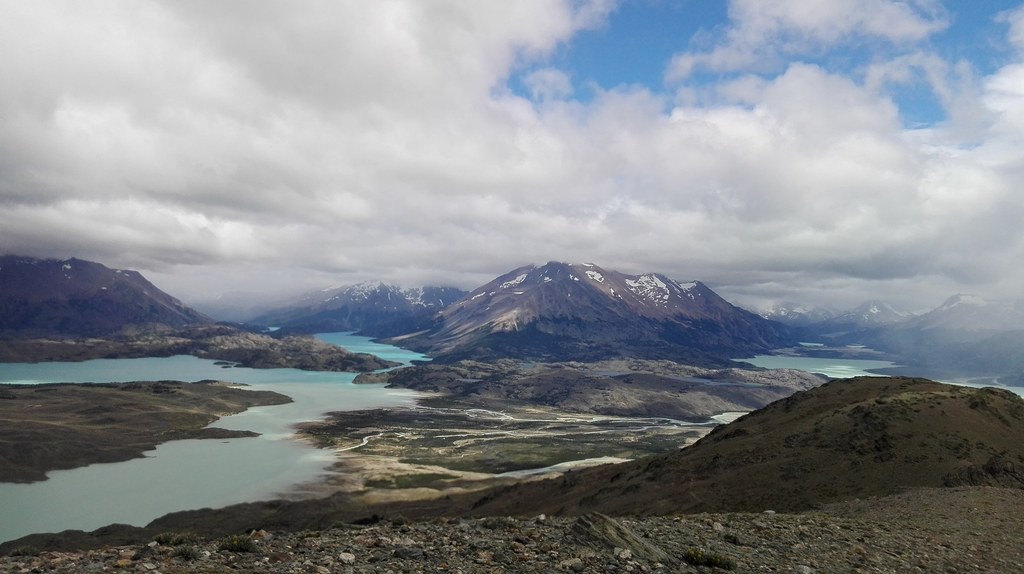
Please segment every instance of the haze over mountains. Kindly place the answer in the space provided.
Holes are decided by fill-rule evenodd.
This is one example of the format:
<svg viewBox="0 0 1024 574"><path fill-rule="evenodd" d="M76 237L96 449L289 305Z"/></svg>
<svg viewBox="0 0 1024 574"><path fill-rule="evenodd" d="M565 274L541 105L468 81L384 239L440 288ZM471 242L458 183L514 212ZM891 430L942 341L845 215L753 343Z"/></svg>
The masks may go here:
<svg viewBox="0 0 1024 574"><path fill-rule="evenodd" d="M463 290L451 287L402 287L381 282L364 282L356 285L334 288L308 294L280 307L263 313L251 319L253 323L278 327L287 332L318 332L357 331L366 336L382 337L399 335L429 327L433 315L452 304L466 294Z"/></svg>
<svg viewBox="0 0 1024 574"><path fill-rule="evenodd" d="M829 315L827 311L810 306L788 305L766 310L762 315L795 327L801 339L831 345L865 345L896 357L908 373L929 373L933 376L999 375L1007 382L1024 380L1024 305L1019 301L996 301L969 294L958 294L950 297L939 306L925 313L916 314L896 309L882 301L868 301L852 310L813 321L809 317Z"/></svg>

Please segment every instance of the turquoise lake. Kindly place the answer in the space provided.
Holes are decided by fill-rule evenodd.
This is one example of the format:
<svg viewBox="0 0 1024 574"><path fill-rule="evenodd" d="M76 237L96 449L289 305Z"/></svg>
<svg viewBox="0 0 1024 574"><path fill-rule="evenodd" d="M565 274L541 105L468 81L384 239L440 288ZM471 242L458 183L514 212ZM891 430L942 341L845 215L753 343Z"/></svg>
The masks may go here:
<svg viewBox="0 0 1024 574"><path fill-rule="evenodd" d="M784 355L758 355L752 358L736 359L762 368L775 369L786 368L821 374L831 378L850 378L860 376L878 376L878 373L872 373L871 370L897 366L890 361L857 359L821 358Z"/></svg>
<svg viewBox="0 0 1024 574"><path fill-rule="evenodd" d="M0 483L0 542L37 532L55 532L67 529L90 530L113 523L143 525L164 514L177 511L302 495L303 485L312 484L326 474L334 460L332 452L318 449L294 439L294 424L321 419L326 412L412 405L417 395L410 391L386 389L381 385L355 385L353 373L330 373L283 369L222 368L212 361L186 356L164 358L97 360L75 363L0 363L0 383L36 384L50 382L118 382L166 379L188 381L215 379L245 384L255 389L275 390L294 399L292 404L254 408L216 421L211 426L262 433L259 437L218 440L188 440L167 442L146 453L145 458L48 473L48 480L29 484ZM319 338L357 352L368 352L406 364L425 356L344 333L318 334Z"/></svg>

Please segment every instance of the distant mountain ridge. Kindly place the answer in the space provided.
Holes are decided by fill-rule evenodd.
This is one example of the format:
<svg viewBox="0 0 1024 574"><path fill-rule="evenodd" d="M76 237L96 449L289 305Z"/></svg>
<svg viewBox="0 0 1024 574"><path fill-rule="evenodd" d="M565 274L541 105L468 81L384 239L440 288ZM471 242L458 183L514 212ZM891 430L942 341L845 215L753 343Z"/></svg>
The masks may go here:
<svg viewBox="0 0 1024 574"><path fill-rule="evenodd" d="M538 360L588 360L627 356L671 359L723 365L729 357L761 352L789 343L789 329L732 305L699 281L680 283L656 273L629 275L587 264L550 262L542 266L528 265L511 271L474 290L439 314L428 330L392 340L396 343L449 360L511 357Z"/></svg>
<svg viewBox="0 0 1024 574"><path fill-rule="evenodd" d="M310 293L277 309L268 311L250 320L254 323L277 327L286 332L316 332L355 331L367 336L383 337L397 335L426 328L434 315L465 295L465 291L451 287L403 287L376 281L329 289Z"/></svg>
<svg viewBox="0 0 1024 574"><path fill-rule="evenodd" d="M24 335L101 335L119 332L126 328L155 326L178 327L192 324L211 323L211 319L157 288L136 271L112 269L98 263L78 259L58 260L5 255L0 257L0 333Z"/></svg>
<svg viewBox="0 0 1024 574"><path fill-rule="evenodd" d="M786 301L775 304L761 311L760 316L766 319L793 326L803 326L828 320L834 318L839 312L829 307L815 306Z"/></svg>
<svg viewBox="0 0 1024 574"><path fill-rule="evenodd" d="M873 300L865 302L853 309L810 325L819 332L838 331L852 331L899 324L913 317L913 314L905 311L898 310L884 301Z"/></svg>
<svg viewBox="0 0 1024 574"><path fill-rule="evenodd" d="M969 294L955 294L932 310L917 314L900 310L882 301L867 301L856 308L822 321L800 324L783 319L797 330L803 340L820 342L830 345L863 345L892 355L912 373L926 371L937 377L980 376L998 376L1006 384L1024 384L1024 301L1000 301ZM792 304L795 309L814 307Z"/></svg>
<svg viewBox="0 0 1024 574"><path fill-rule="evenodd" d="M1000 302L969 294L956 294L947 299L942 305L907 322L907 327L918 329L939 329L981 332L991 332L1024 330L1024 305L1020 302Z"/></svg>

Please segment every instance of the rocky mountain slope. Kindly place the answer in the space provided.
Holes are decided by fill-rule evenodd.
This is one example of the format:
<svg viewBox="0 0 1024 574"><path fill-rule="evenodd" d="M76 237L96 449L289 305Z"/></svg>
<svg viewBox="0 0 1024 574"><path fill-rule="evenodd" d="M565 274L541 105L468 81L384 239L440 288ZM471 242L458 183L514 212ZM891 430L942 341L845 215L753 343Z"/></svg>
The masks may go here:
<svg viewBox="0 0 1024 574"><path fill-rule="evenodd" d="M425 287L405 288L380 282L368 282L355 285L320 291L306 295L284 306L261 314L251 319L251 323L279 327L282 331L310 333L321 332L354 331L366 336L381 337L399 335L428 327L434 315L465 295L465 291L450 287Z"/></svg>
<svg viewBox="0 0 1024 574"><path fill-rule="evenodd" d="M6 255L0 257L0 333L22 336L61 335L104 335L138 327L150 327L156 325L175 327L198 323L210 323L210 319L157 288L136 271L111 269L97 263L75 259L64 260L42 259Z"/></svg>
<svg viewBox="0 0 1024 574"><path fill-rule="evenodd" d="M694 445L674 453L618 465L582 470L559 479L513 486L477 502L473 511L486 514L549 512L570 514L593 511L621 514L739 510L804 510L835 501L893 494L905 488L980 485L1024 488L1024 399L1008 391L991 388L981 389L946 385L922 379L865 377L832 382L781 400L715 430Z"/></svg>
<svg viewBox="0 0 1024 574"><path fill-rule="evenodd" d="M658 274L628 275L587 264L549 263L540 267L532 265L516 269L475 290L440 313L429 330L393 339L395 343L434 355L441 360L515 358L538 360L597 360L618 357L667 358L697 364L725 364L727 358L764 351L790 342L788 329L730 304L700 282L680 283Z"/></svg>

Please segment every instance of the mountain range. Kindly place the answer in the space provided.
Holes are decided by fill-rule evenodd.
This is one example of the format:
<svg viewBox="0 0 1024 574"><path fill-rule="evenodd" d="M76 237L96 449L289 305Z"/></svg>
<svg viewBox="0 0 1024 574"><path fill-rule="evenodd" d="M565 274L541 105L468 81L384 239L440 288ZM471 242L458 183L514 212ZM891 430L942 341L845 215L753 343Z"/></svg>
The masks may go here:
<svg viewBox="0 0 1024 574"><path fill-rule="evenodd" d="M254 324L281 327L276 336L329 331L355 331L429 354L441 362L511 358L536 361L598 360L623 357L672 360L709 367L729 365L732 358L764 353L804 340L836 345L862 344L894 356L907 367L941 377L946 373L994 374L1024 379L1024 305L956 294L934 310L916 316L879 301L870 301L845 313L808 305L783 304L763 313L773 321L730 304L700 281L679 282L656 273L629 275L588 264L550 262L542 266L530 265L509 271L469 293L453 287L400 287L376 281L311 293L251 319ZM135 271L113 269L80 259L47 260L9 255L0 257L0 336L6 338L111 336L212 324L213 320L159 289Z"/></svg>
<svg viewBox="0 0 1024 574"><path fill-rule="evenodd" d="M430 327L432 316L466 295L465 291L451 287L428 286L411 288L377 282L367 282L314 292L252 318L251 323L279 327L282 331L310 333L323 332L355 331L362 335L376 337L394 336Z"/></svg>
<svg viewBox="0 0 1024 574"><path fill-rule="evenodd" d="M774 304L761 310L760 314L763 318L779 322L787 325L800 327L821 322L835 317L839 312L832 307L803 304L789 301Z"/></svg>
<svg viewBox="0 0 1024 574"><path fill-rule="evenodd" d="M656 273L629 275L587 264L552 263L515 269L468 293L452 287L404 288L379 282L365 283L313 293L255 318L251 322L279 328L274 336L331 331L356 331L364 335L388 338L401 346L424 352L444 362L461 359L590 360L624 357L671 359L706 366L730 364L730 358L763 352L792 342L789 328L733 306L701 282L680 283ZM60 261L7 256L0 260L0 330L9 336L28 337L110 336L212 324L213 320L155 287L137 272L107 268L101 264L75 259Z"/></svg>
<svg viewBox="0 0 1024 574"><path fill-rule="evenodd" d="M656 273L629 275L588 264L550 262L542 266L529 265L511 271L478 288L439 313L428 330L390 339L392 343L433 355L443 361L466 359L485 360L506 357L536 360L593 360L618 357L671 359L696 364L725 364L729 358L767 351L791 342L789 329L730 304L701 282L680 283Z"/></svg>

